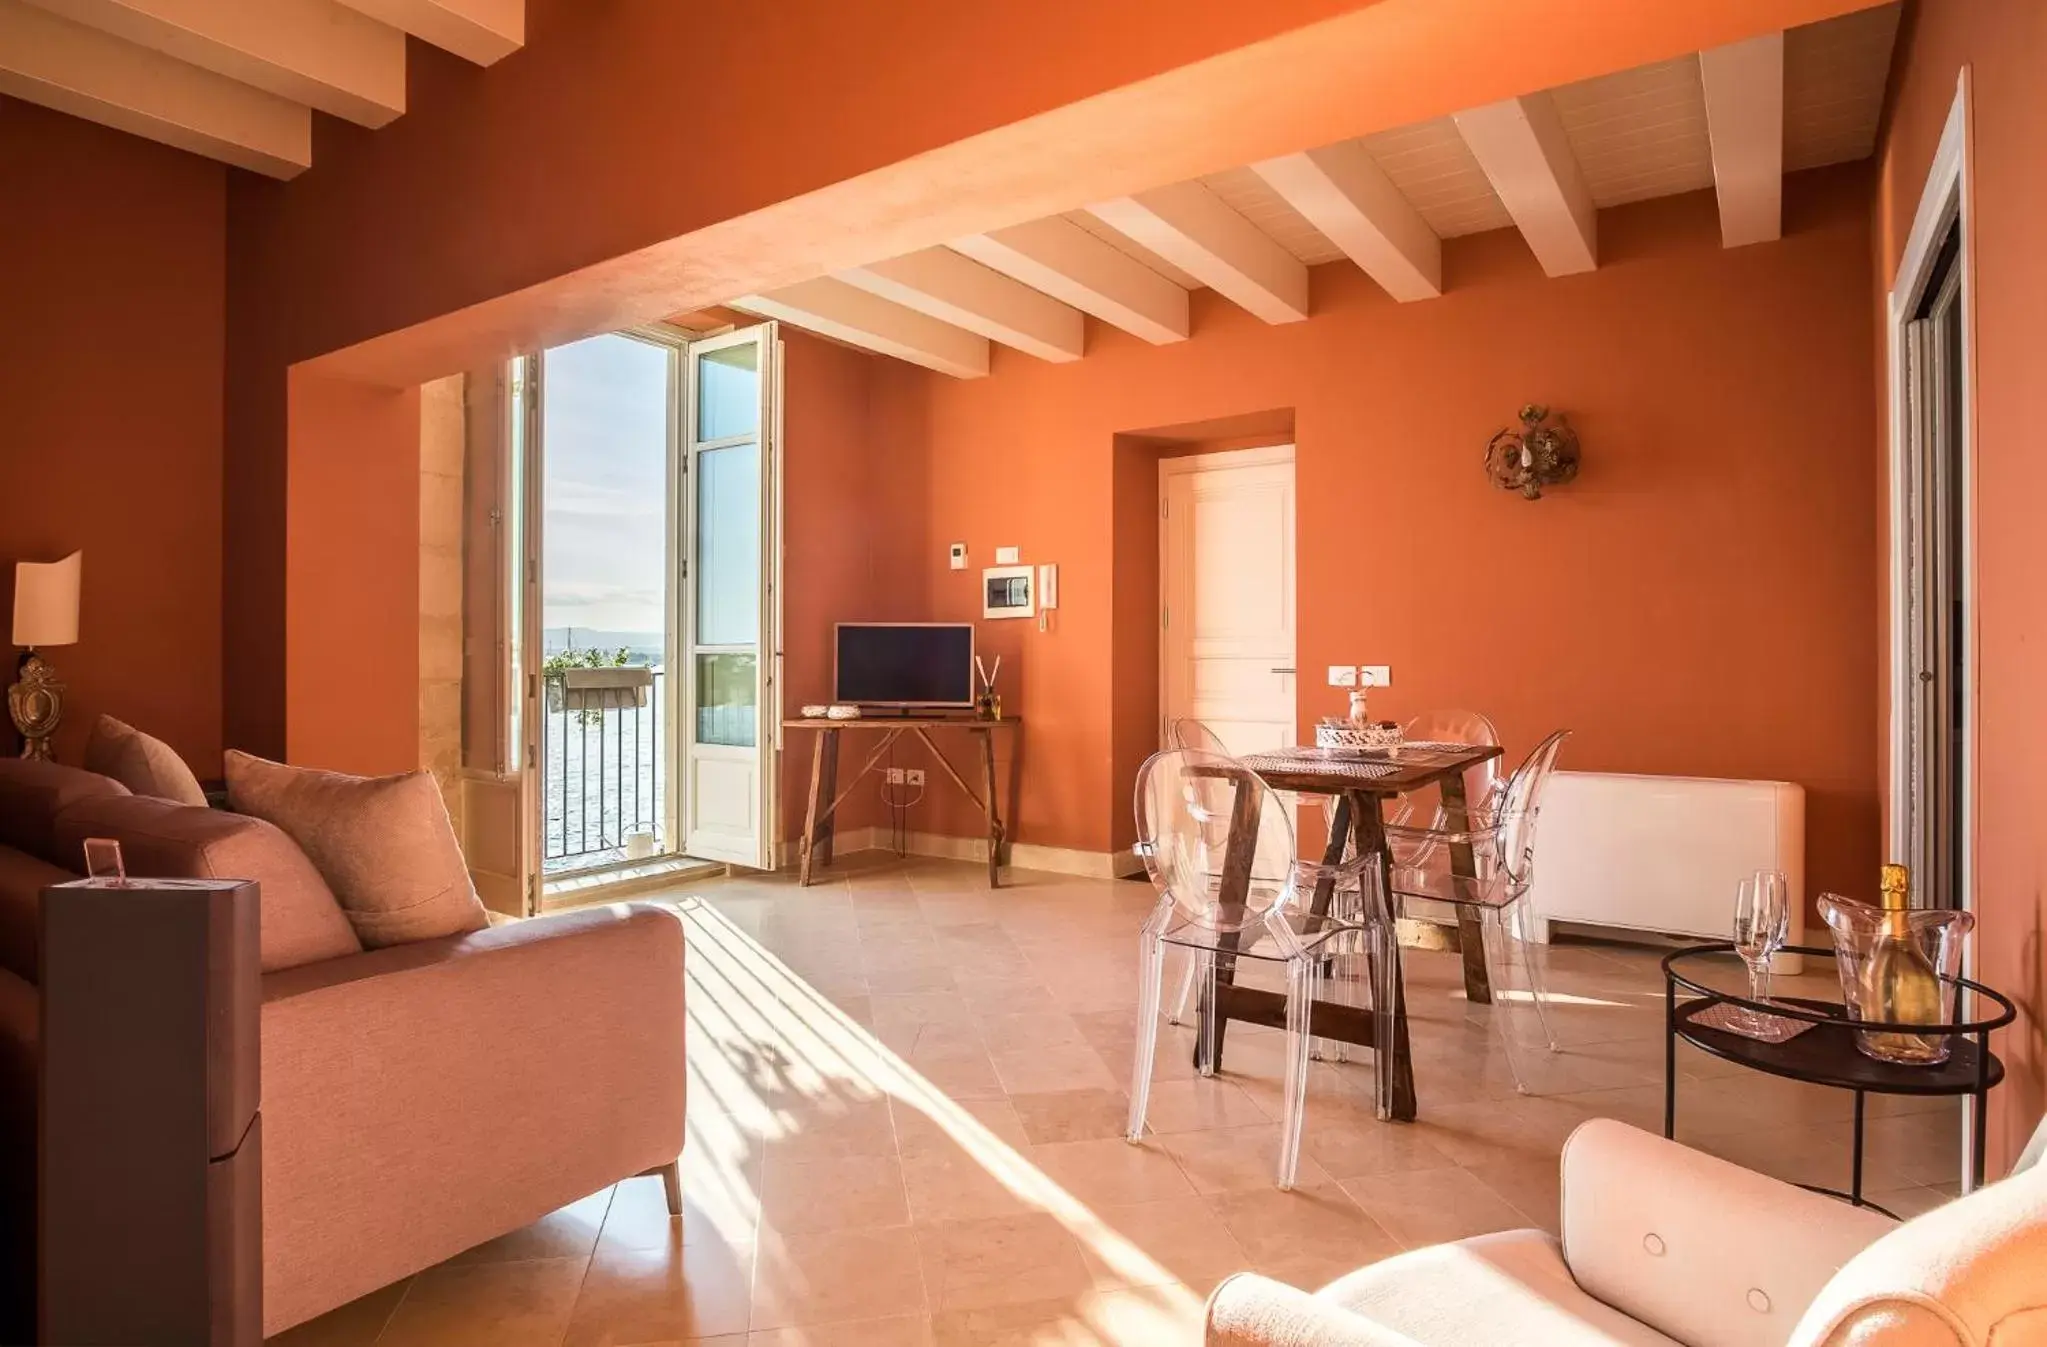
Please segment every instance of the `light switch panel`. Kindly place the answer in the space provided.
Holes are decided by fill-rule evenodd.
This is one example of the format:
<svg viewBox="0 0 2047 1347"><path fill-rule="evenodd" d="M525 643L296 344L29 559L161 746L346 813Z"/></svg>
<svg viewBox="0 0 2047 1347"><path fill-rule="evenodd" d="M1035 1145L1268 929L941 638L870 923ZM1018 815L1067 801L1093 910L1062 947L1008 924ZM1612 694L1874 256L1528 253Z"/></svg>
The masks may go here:
<svg viewBox="0 0 2047 1347"><path fill-rule="evenodd" d="M1357 666L1328 666L1327 684L1332 687L1348 688L1356 686L1358 671Z"/></svg>
<svg viewBox="0 0 2047 1347"><path fill-rule="evenodd" d="M1020 560L1020 548L1013 546L996 548L996 565L1001 566L1009 566L1019 564Z"/></svg>
<svg viewBox="0 0 2047 1347"><path fill-rule="evenodd" d="M1369 666L1358 666L1359 685L1367 687L1390 687L1390 666Z"/></svg>

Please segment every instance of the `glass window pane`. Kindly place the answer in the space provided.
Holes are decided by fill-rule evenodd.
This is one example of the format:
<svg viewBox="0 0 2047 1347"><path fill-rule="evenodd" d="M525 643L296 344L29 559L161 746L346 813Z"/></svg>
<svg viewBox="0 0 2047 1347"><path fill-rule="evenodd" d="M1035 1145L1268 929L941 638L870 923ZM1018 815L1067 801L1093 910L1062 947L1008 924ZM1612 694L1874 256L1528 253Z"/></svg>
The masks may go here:
<svg viewBox="0 0 2047 1347"><path fill-rule="evenodd" d="M752 653L699 654L696 658L697 692L696 743L750 748L756 744L756 680L757 656Z"/></svg>
<svg viewBox="0 0 2047 1347"><path fill-rule="evenodd" d="M757 432L760 406L757 343L748 342L698 355L698 440L707 441Z"/></svg>
<svg viewBox="0 0 2047 1347"><path fill-rule="evenodd" d="M696 561L697 643L705 645L748 645L758 641L760 598L760 501L758 444L752 442L697 454L697 556Z"/></svg>

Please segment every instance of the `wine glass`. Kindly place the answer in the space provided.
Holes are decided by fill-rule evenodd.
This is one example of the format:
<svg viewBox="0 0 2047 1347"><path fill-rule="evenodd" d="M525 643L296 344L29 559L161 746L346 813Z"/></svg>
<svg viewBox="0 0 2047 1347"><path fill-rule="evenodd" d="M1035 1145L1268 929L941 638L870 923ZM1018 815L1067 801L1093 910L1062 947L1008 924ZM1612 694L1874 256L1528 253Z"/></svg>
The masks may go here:
<svg viewBox="0 0 2047 1347"><path fill-rule="evenodd" d="M1739 883L1733 923L1733 945L1747 967L1750 1001L1768 1002L1771 957L1784 945L1788 932L1789 898L1787 877L1779 870L1759 870ZM1753 1024L1759 1017L1752 1011L1746 1016Z"/></svg>

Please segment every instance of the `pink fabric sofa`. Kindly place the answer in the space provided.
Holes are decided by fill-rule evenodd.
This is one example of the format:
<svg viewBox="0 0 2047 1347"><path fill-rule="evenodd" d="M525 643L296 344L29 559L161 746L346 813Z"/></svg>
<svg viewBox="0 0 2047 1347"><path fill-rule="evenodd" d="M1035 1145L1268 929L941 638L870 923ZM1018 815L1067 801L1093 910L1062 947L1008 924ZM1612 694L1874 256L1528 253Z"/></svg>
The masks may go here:
<svg viewBox="0 0 2047 1347"><path fill-rule="evenodd" d="M274 1334L625 1178L675 1162L684 1147L684 941L679 917L662 907L618 904L513 923L468 934L298 963L308 923L326 921L306 892L304 854L268 824L234 814L133 797L111 779L53 764L0 760L0 1092L0 1200L11 1253L32 1230L38 912L43 887L76 877L78 832L121 839L135 874L248 878L264 883L262 1048L264 1332ZM13 1257L9 1288L19 1303L33 1258Z"/></svg>

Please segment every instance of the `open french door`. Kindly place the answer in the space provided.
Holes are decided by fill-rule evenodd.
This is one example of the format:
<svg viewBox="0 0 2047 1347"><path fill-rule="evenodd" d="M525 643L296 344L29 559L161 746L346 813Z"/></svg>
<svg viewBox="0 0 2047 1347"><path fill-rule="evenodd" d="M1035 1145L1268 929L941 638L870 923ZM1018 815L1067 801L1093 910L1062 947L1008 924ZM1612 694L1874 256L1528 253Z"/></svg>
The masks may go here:
<svg viewBox="0 0 2047 1347"><path fill-rule="evenodd" d="M560 683L578 676L553 672L548 641L563 644L563 614L549 615L549 400L546 385L550 352L521 357L509 365L508 433L502 442L512 563L501 583L518 633L503 648L510 766L522 789L521 879L528 911L541 910L546 882L559 874L580 880L635 861L618 843L659 816L658 860L677 855L772 870L776 862L776 751L779 735L780 616L779 341L773 323L698 340L660 328L621 334L668 350L665 490L657 473L640 498L665 494L665 579L655 581L664 632L633 664L655 659L650 699L569 705ZM624 443L601 407L572 415L564 401L561 431L579 418L577 454L585 473ZM590 514L588 483L563 477L562 517ZM610 542L601 527L593 537L585 521L578 540L583 554L627 547L623 520ZM584 556L579 565L602 578L607 563ZM595 643L608 648L628 637L600 630ZM578 388L585 403L603 387L586 378ZM570 589L590 578L579 574L553 577ZM649 796L658 801L655 816L639 813Z"/></svg>
<svg viewBox="0 0 2047 1347"><path fill-rule="evenodd" d="M767 870L776 867L776 752L780 735L780 350L776 324L769 323L690 343L680 352L684 369L675 535L680 541L675 666L680 672L675 736L678 830L686 855Z"/></svg>

